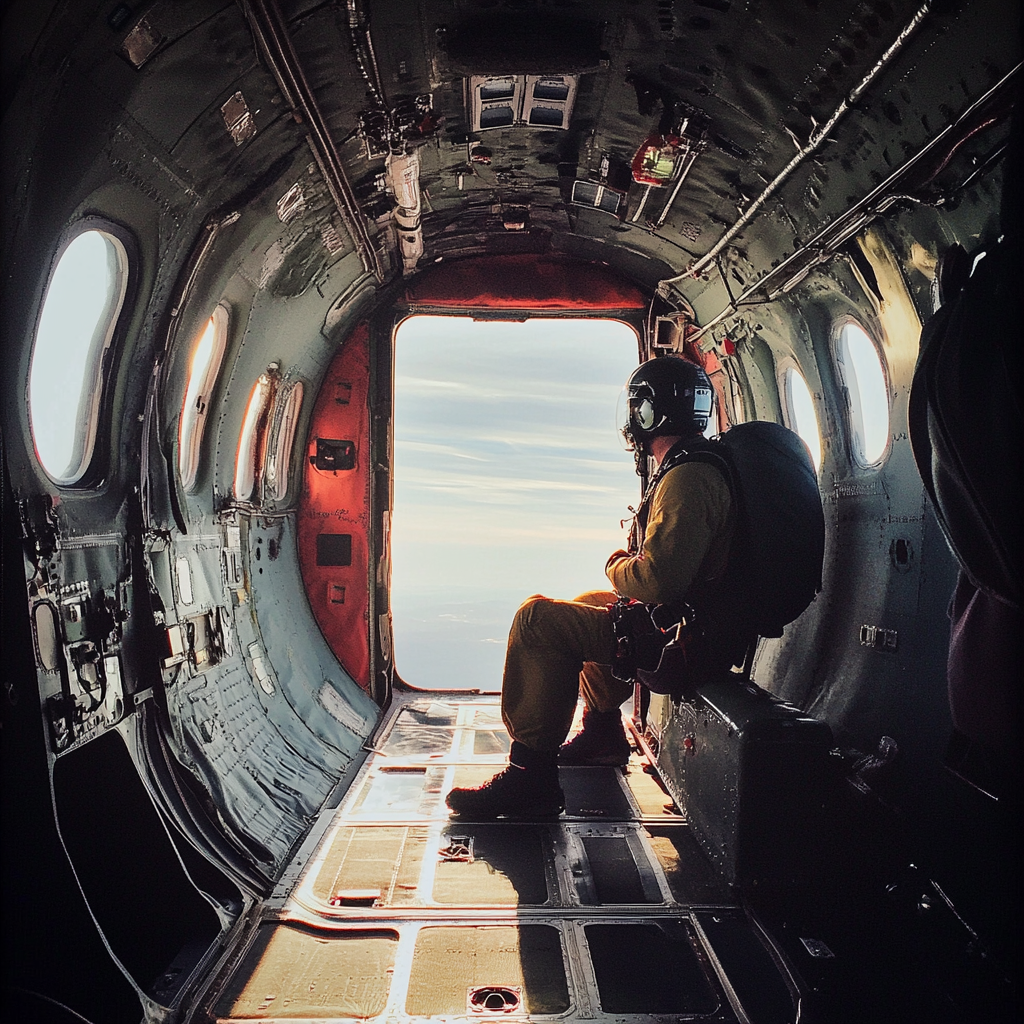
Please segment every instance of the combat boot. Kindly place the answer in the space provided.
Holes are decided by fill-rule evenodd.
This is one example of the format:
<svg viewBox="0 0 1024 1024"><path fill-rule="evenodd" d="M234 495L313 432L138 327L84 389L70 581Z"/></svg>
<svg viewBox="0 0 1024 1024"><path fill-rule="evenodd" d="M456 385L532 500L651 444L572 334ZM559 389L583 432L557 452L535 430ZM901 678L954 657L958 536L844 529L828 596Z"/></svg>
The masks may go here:
<svg viewBox="0 0 1024 1024"><path fill-rule="evenodd" d="M567 766L626 766L631 754L631 747L623 728L619 708L604 713L588 706L584 710L581 731L570 741L562 746L558 753L558 763Z"/></svg>
<svg viewBox="0 0 1024 1024"><path fill-rule="evenodd" d="M453 813L467 819L486 820L502 817L531 820L556 817L564 809L565 799L558 778L557 751L534 751L514 741L511 748L509 765L501 772L477 788L455 788L447 794L446 803Z"/></svg>

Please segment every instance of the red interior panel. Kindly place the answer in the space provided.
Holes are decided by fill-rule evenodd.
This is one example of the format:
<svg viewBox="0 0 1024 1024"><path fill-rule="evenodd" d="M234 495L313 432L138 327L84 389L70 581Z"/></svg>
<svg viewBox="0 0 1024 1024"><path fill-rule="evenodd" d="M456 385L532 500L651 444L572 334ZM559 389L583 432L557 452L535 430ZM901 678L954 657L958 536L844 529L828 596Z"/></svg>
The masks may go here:
<svg viewBox="0 0 1024 1024"><path fill-rule="evenodd" d="M406 286L405 299L410 306L437 306L455 308L518 309L529 310L607 310L646 309L647 299L641 289L606 267L572 261L554 256L505 255L434 265L418 275Z"/></svg>
<svg viewBox="0 0 1024 1024"><path fill-rule="evenodd" d="M346 339L331 364L316 401L308 436L298 519L298 549L301 573L314 615L327 642L346 671L365 689L369 689L368 554L370 471L368 391L369 377L369 329L362 323Z"/></svg>

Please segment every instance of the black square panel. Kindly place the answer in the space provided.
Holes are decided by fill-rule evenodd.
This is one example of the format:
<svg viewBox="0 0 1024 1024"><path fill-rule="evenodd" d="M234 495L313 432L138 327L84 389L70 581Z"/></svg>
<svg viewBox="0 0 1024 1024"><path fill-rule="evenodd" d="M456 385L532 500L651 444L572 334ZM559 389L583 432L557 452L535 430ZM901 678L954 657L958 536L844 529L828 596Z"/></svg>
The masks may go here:
<svg viewBox="0 0 1024 1024"><path fill-rule="evenodd" d="M750 922L741 910L729 912L705 912L695 915L728 977L740 1001L752 1020L765 1024L787 1024L798 1015L789 989L772 957L754 931Z"/></svg>
<svg viewBox="0 0 1024 1024"><path fill-rule="evenodd" d="M316 469L326 471L353 470L356 464L356 445L354 440L339 440L316 438L316 454L309 459Z"/></svg>
<svg viewBox="0 0 1024 1024"><path fill-rule="evenodd" d="M591 924L584 928L599 990L601 1008L606 1014L709 1014L718 1009L719 999L702 966L685 923L675 920L631 924Z"/></svg>
<svg viewBox="0 0 1024 1024"><path fill-rule="evenodd" d="M626 836L583 835L581 839L586 853L594 889L594 902L598 904L638 904L660 902L662 898L650 896L645 892L641 876Z"/></svg>
<svg viewBox="0 0 1024 1024"><path fill-rule="evenodd" d="M317 552L316 565L321 566L350 566L352 562L352 534L345 534L320 533L317 537Z"/></svg>
<svg viewBox="0 0 1024 1024"><path fill-rule="evenodd" d="M566 801L565 813L571 816L609 820L627 820L636 816L619 781L622 772L616 767L561 767L559 774Z"/></svg>

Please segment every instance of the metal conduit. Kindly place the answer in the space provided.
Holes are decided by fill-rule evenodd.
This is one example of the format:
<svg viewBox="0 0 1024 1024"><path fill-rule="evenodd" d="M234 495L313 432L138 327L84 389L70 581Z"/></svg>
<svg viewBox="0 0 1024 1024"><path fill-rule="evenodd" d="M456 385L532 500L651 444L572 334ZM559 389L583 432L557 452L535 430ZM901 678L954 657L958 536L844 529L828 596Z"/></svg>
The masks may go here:
<svg viewBox="0 0 1024 1024"><path fill-rule="evenodd" d="M845 213L824 227L807 243L757 280L696 332L688 336L688 340L698 340L743 305L753 305L771 301L799 284L814 268L830 259L837 248L900 199L905 197L895 191L915 168L951 139L953 150L962 143L960 132L965 131L964 139L979 130L972 120L1010 86L1023 67L1024 63L1018 63L996 84L891 175ZM774 281L782 284L775 293L768 292Z"/></svg>
<svg viewBox="0 0 1024 1024"><path fill-rule="evenodd" d="M360 207L345 173L341 159L310 87L305 77L288 33L287 26L276 0L239 0L246 18L285 99L310 129L307 140L340 215L356 247L366 271L373 273L378 282L383 282L385 274L376 249L366 229Z"/></svg>
<svg viewBox="0 0 1024 1024"><path fill-rule="evenodd" d="M708 252L680 275L660 281L658 287L658 294L669 300L672 287L689 278L695 277L711 264L722 250L753 218L760 209L805 159L819 148L831 131L893 59L920 25L931 9L931 0L927 1L920 8L877 62L839 105L828 120L813 132L808 141Z"/></svg>
<svg viewBox="0 0 1024 1024"><path fill-rule="evenodd" d="M364 78L374 96L375 101L382 111L386 111L387 107L385 94L369 30L358 0L348 0L347 5L349 28L357 61Z"/></svg>

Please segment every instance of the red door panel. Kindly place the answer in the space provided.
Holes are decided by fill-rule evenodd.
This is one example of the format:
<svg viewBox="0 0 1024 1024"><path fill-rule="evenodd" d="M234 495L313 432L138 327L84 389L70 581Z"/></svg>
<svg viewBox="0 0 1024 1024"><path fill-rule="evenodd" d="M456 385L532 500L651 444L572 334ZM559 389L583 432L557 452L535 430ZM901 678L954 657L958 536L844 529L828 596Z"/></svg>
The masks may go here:
<svg viewBox="0 0 1024 1024"><path fill-rule="evenodd" d="M308 437L298 520L298 549L301 574L316 621L333 652L350 676L363 688L369 690L369 593L368 552L370 487L369 414L367 398L369 379L369 329L362 323L346 339L331 364L316 401Z"/></svg>

